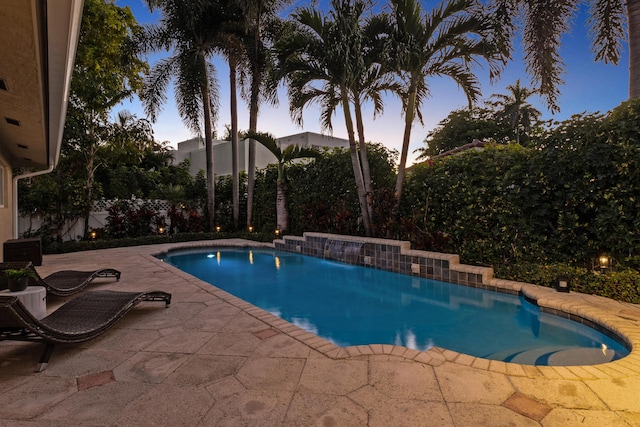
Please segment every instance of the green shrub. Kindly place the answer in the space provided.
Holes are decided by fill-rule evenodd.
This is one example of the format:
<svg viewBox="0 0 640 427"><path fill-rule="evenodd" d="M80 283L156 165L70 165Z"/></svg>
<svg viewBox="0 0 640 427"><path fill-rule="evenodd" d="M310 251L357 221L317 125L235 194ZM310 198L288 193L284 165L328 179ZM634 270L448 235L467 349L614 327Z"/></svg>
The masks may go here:
<svg viewBox="0 0 640 427"><path fill-rule="evenodd" d="M602 296L629 303L640 303L640 272L631 269L600 274L595 273L586 268L561 263L549 264L516 263L514 264L505 264L494 267L494 273L496 277L550 287L555 287L559 277L564 276L568 278L571 284L571 289L578 292Z"/></svg>

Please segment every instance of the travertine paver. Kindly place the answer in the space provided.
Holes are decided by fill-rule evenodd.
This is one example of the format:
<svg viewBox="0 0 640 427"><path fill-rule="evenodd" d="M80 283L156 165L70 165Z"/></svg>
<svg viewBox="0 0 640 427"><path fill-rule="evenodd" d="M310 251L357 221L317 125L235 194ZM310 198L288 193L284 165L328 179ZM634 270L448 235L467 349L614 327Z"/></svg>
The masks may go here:
<svg viewBox="0 0 640 427"><path fill-rule="evenodd" d="M387 401L391 399L388 396L381 392L377 387L370 385L366 385L349 394L348 397L368 411L378 409Z"/></svg>
<svg viewBox="0 0 640 427"><path fill-rule="evenodd" d="M164 426L187 427L196 425L215 402L209 393L202 387L190 386L180 386L164 383L156 386L147 393L129 404L123 411L113 415L118 425L129 426L149 426L156 425Z"/></svg>
<svg viewBox="0 0 640 427"><path fill-rule="evenodd" d="M133 330L116 328L107 332L103 335L90 342L84 343L94 349L98 349L127 352L140 351L154 342L158 340L161 336L160 332L156 330Z"/></svg>
<svg viewBox="0 0 640 427"><path fill-rule="evenodd" d="M237 331L244 332L248 331L253 332L257 332L268 328L269 325L259 320L254 317L242 312L233 317L235 318L230 322L222 328L222 332L235 332Z"/></svg>
<svg viewBox="0 0 640 427"><path fill-rule="evenodd" d="M626 427L640 425L632 420L626 420L619 414L609 411L602 411L594 410L557 408L551 411L542 422L542 426L547 427L554 427L558 426L565 427Z"/></svg>
<svg viewBox="0 0 640 427"><path fill-rule="evenodd" d="M248 390L218 399L201 421L199 425L206 426L226 427L249 426L275 426L282 425L293 396L292 392L256 390Z"/></svg>
<svg viewBox="0 0 640 427"><path fill-rule="evenodd" d="M174 371L190 357L186 354L174 353L165 353L139 352L118 366L113 370L117 381L135 381L149 383L161 383Z"/></svg>
<svg viewBox="0 0 640 427"><path fill-rule="evenodd" d="M0 406L0 419L15 419L19 420L24 419L30 419L38 416L55 407L55 405L63 401L77 392L77 387L74 379L66 377L51 377L42 376L30 378L30 380L11 388L2 393L2 403Z"/></svg>
<svg viewBox="0 0 640 427"><path fill-rule="evenodd" d="M346 397L333 395L324 393L320 394L301 391L295 394L288 409L285 421L284 426L355 426L367 425L368 414L364 409Z"/></svg>
<svg viewBox="0 0 640 427"><path fill-rule="evenodd" d="M638 405L640 402L640 377L636 376L637 377L619 378L613 379L584 381L585 385L592 390L606 404L609 409L623 411L638 412Z"/></svg>
<svg viewBox="0 0 640 427"><path fill-rule="evenodd" d="M304 359L274 358L251 358L246 361L236 376L240 382L249 389L274 390L293 391L297 388L300 378L301 373L305 363Z"/></svg>
<svg viewBox="0 0 640 427"><path fill-rule="evenodd" d="M212 339L213 334L210 332L185 331L180 328L173 330L168 334L163 334L163 336L145 348L145 351L153 352L176 353L195 353L203 347L208 341Z"/></svg>
<svg viewBox="0 0 640 427"><path fill-rule="evenodd" d="M527 417L507 408L491 405L465 402L467 403L450 403L448 407L454 422L456 426L506 426L529 427L539 426L539 423L533 419Z"/></svg>
<svg viewBox="0 0 640 427"><path fill-rule="evenodd" d="M247 332L235 332L237 333L219 332L221 333L215 333L196 353L201 354L230 355L241 356L250 356L261 341L256 337L251 333Z"/></svg>
<svg viewBox="0 0 640 427"><path fill-rule="evenodd" d="M97 266L115 268L124 272L121 281L98 280L87 289L162 290L173 293L172 305L166 309L153 303L144 303L135 308L105 335L81 345L56 347L46 371L39 373L32 372L43 348L33 343L0 342L0 425L57 426L299 426L531 426L626 426L640 426L640 356L635 353L621 361L588 367L539 367L484 360L437 348L422 352L391 345L374 345L341 348L180 271L151 256L173 246L168 244L46 256L39 270L43 275L62 269L92 269ZM554 306L574 308L578 312L601 316L616 330L625 331L636 344L640 339L640 307L591 296L558 293L531 285L516 285ZM47 308L51 312L66 299L50 299ZM212 242L197 242L198 247ZM241 240L227 244L245 244Z"/></svg>
<svg viewBox="0 0 640 427"><path fill-rule="evenodd" d="M382 393L390 398L432 401L444 401L432 367L427 365L408 362L376 361L370 361L371 380L370 384Z"/></svg>
<svg viewBox="0 0 640 427"><path fill-rule="evenodd" d="M113 351L100 349L84 348L76 348L73 346L59 346L55 348L53 355L58 361L54 364L49 364L47 368L42 374L48 376L70 377L75 378L84 376L89 374L113 369L118 366L129 358L134 356L136 352L120 351ZM40 355L41 348L37 346L36 355Z"/></svg>
<svg viewBox="0 0 640 427"><path fill-rule="evenodd" d="M233 375L231 375L210 384L205 387L209 393L216 401L220 401L224 398L247 390L245 386L241 384L239 380Z"/></svg>
<svg viewBox="0 0 640 427"><path fill-rule="evenodd" d="M574 380L564 380L560 379L554 380L546 379L510 378L511 382L520 393L534 398L549 405L560 405L566 408L582 408L607 409L602 400L585 385L582 381Z"/></svg>
<svg viewBox="0 0 640 427"><path fill-rule="evenodd" d="M192 385L197 386L205 386L236 374L240 368L246 361L246 357L234 356L202 355L195 355L184 362L172 373L168 376L164 382L184 386Z"/></svg>
<svg viewBox="0 0 640 427"><path fill-rule="evenodd" d="M448 402L473 402L500 405L513 394L515 390L505 375L487 371L479 370L470 367L458 365L451 363L446 363L433 369L434 370L444 398Z"/></svg>
<svg viewBox="0 0 640 427"><path fill-rule="evenodd" d="M455 425L449 410L446 404L442 402L428 402L417 400L409 400L391 399L384 402L384 405L370 411L370 421L368 425L372 427L405 426L438 427L454 427Z"/></svg>
<svg viewBox="0 0 640 427"><path fill-rule="evenodd" d="M129 403L139 399L150 391L153 386L149 384L145 384L126 382L112 382L102 386L89 389L73 394L58 404L50 411L44 414L42 418L49 420L55 420L64 421L65 424L94 425L104 424L105 414L112 414L114 420ZM108 400L103 396L109 395Z"/></svg>
<svg viewBox="0 0 640 427"><path fill-rule="evenodd" d="M315 358L306 361L299 383L299 389L302 391L308 391L312 393L319 393L341 395L345 395L364 386L368 383L368 362L360 360L333 360L326 358Z"/></svg>
<svg viewBox="0 0 640 427"><path fill-rule="evenodd" d="M311 353L310 348L285 334L281 334L259 342L253 353L255 356L270 357L282 357L305 358L309 357Z"/></svg>

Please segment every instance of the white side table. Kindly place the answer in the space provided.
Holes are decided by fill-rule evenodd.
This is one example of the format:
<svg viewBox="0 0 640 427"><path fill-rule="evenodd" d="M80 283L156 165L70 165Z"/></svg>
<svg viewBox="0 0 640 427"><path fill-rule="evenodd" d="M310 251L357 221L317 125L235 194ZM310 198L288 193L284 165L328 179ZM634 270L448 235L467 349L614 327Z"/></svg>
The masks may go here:
<svg viewBox="0 0 640 427"><path fill-rule="evenodd" d="M30 311L32 315L38 319L41 319L46 316L46 289L42 286L28 286L24 291L12 292L7 289L0 291L0 295L4 295L17 296L24 306Z"/></svg>

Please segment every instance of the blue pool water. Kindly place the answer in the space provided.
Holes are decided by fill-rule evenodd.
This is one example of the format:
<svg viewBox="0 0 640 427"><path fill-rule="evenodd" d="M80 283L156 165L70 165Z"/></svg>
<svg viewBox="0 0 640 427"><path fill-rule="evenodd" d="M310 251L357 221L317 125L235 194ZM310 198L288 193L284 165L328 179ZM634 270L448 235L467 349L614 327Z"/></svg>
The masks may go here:
<svg viewBox="0 0 640 427"><path fill-rule="evenodd" d="M521 297L326 260L274 250L229 248L221 249L208 249L171 252L160 258L180 269L340 346L372 344L387 344L400 345L423 351L435 346L479 357L534 365L565 365L602 363L620 358L629 353L623 345L594 329L567 319L541 312L538 307Z"/></svg>

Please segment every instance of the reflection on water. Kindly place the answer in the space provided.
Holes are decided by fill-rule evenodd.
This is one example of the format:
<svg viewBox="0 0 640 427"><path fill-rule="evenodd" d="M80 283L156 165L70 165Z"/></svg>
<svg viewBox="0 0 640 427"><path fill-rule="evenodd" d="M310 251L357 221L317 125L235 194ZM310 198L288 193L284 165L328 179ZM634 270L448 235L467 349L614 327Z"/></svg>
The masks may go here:
<svg viewBox="0 0 640 427"><path fill-rule="evenodd" d="M318 335L318 328L312 323L310 319L305 318L293 317L290 322L294 324L294 325L300 327L300 328L312 333Z"/></svg>
<svg viewBox="0 0 640 427"><path fill-rule="evenodd" d="M428 339L422 344L418 343L418 338L414 332L410 329L407 329L403 331L396 331L394 345L403 346L412 349L420 351L424 351L428 350L434 346L432 340Z"/></svg>

